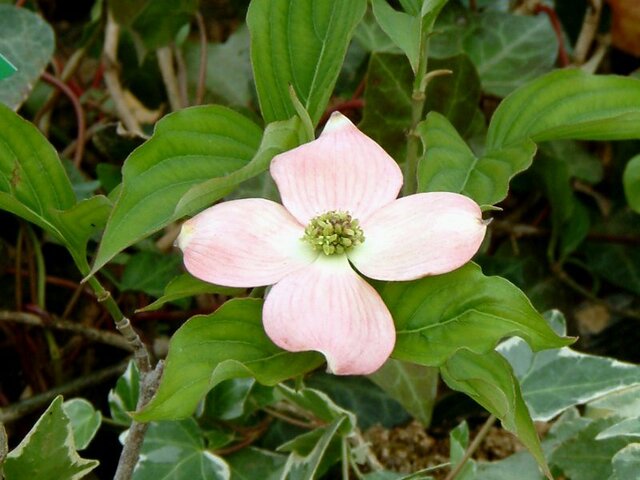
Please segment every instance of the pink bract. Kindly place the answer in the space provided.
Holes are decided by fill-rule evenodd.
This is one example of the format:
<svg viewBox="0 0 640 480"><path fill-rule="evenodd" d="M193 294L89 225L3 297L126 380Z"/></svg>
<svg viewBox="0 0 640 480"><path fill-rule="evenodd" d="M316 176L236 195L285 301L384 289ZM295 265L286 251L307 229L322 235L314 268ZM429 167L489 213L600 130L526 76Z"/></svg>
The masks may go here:
<svg viewBox="0 0 640 480"><path fill-rule="evenodd" d="M266 333L281 348L293 352L314 350L325 354L330 372L337 374L369 374L379 369L391 354L395 343L395 329L392 317L379 295L354 269L373 279L401 281L449 272L468 262L478 250L486 230L479 206L466 196L447 192L423 193L396 199L402 185L402 174L396 162L376 143L361 132L343 115L335 112L318 139L273 158L270 171L279 189L283 205L263 199L247 199L225 202L209 208L185 223L178 240L187 270L196 277L209 282L232 287L250 287L274 285L266 297L263 312L263 322ZM317 216L331 211L347 212L358 221L366 239L343 254L326 255L303 240L306 225Z"/></svg>

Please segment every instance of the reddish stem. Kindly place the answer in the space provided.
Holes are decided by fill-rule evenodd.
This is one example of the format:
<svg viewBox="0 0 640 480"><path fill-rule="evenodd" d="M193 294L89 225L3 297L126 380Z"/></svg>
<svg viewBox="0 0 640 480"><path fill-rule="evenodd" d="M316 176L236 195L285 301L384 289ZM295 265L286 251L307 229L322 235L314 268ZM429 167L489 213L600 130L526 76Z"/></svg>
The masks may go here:
<svg viewBox="0 0 640 480"><path fill-rule="evenodd" d="M73 105L77 120L77 133L76 146L74 156L74 165L79 168L84 154L86 130L85 115L81 104L78 98L70 87L59 79L45 71L42 75L43 80L59 89L67 96Z"/></svg>
<svg viewBox="0 0 640 480"><path fill-rule="evenodd" d="M553 8L543 4L537 4L534 11L536 14L542 12L547 15L558 40L558 59L561 67L566 67L571 63L564 44L564 38L561 23L556 12Z"/></svg>
<svg viewBox="0 0 640 480"><path fill-rule="evenodd" d="M322 125L327 121L332 113L338 111L342 112L350 110L361 110L364 106L364 100L358 98L354 98L340 103L328 108L323 115L320 120L319 124Z"/></svg>

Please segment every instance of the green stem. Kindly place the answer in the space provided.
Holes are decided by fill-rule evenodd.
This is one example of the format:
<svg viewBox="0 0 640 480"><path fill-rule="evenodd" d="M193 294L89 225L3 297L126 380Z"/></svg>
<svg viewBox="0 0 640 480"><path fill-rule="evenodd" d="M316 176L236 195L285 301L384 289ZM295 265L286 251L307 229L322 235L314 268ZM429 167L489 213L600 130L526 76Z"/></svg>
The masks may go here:
<svg viewBox="0 0 640 480"><path fill-rule="evenodd" d="M417 190L417 169L418 157L420 149L420 139L416 131L418 123L422 120L424 108L426 100L426 87L427 85L425 81L427 69L429 40L428 29L426 29L422 32L421 39L421 53L416 74L414 78L411 105L411 123L407 138L407 148L405 162L403 196L414 194Z"/></svg>
<svg viewBox="0 0 640 480"><path fill-rule="evenodd" d="M349 469L350 465L349 458L350 457L349 453L349 449L347 440L344 436L342 439L342 480L349 480Z"/></svg>

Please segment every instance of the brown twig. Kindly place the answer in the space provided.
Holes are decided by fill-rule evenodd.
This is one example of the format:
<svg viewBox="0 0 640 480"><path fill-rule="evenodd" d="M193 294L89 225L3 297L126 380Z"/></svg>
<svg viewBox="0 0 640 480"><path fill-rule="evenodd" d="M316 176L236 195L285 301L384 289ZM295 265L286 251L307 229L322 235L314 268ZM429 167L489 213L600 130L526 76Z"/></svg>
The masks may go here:
<svg viewBox="0 0 640 480"><path fill-rule="evenodd" d="M205 22L203 17L200 12L196 12L196 19L198 27L200 42L200 61L195 103L197 106L203 103L206 85L207 69L207 50L208 42Z"/></svg>
<svg viewBox="0 0 640 480"><path fill-rule="evenodd" d="M114 480L129 480L131 477L139 456L140 451L148 425L148 423L141 423L134 420L129 429L114 477ZM159 361L154 369L141 377L140 396L137 403L137 410L142 409L151 399L157 390L160 380L163 368L163 362Z"/></svg>
<svg viewBox="0 0 640 480"><path fill-rule="evenodd" d="M84 111L78 98L68 85L59 79L45 71L42 75L42 79L46 82L54 86L64 93L72 103L75 112L77 123L77 127L76 146L74 154L74 165L79 168L81 164L84 153L85 137L86 127Z"/></svg>
<svg viewBox="0 0 640 480"><path fill-rule="evenodd" d="M67 279L51 275L46 275L45 279L47 283L56 286L72 290L74 290L80 286L81 284ZM26 277L30 276L28 272L23 270L18 270L12 267L10 267L5 270L9 273L16 274L16 276ZM84 288L83 293L95 299L95 296L91 290Z"/></svg>
<svg viewBox="0 0 640 480"><path fill-rule="evenodd" d="M108 12L105 30L105 37L103 49L104 71L104 80L114 104L119 117L127 130L139 136L143 136L142 130L137 120L129 108L124 96L124 91L121 85L119 77L117 56L120 28L112 16L111 12Z"/></svg>
<svg viewBox="0 0 640 480"><path fill-rule="evenodd" d="M589 0L582 27L574 49L574 62L578 65L582 65L586 60L591 46L598 30L602 8L602 0Z"/></svg>
<svg viewBox="0 0 640 480"><path fill-rule="evenodd" d="M80 378L61 386L14 404L6 408L0 409L0 423L7 423L15 421L37 410L50 403L56 396L61 395L65 396L100 384L106 380L123 373L127 366L127 362L123 362L113 366L93 372L89 375Z"/></svg>
<svg viewBox="0 0 640 480"><path fill-rule="evenodd" d="M165 88L168 100L172 110L176 111L184 108L181 98L179 86L174 67L174 62L173 55L170 45L157 49L156 53L159 67Z"/></svg>
<svg viewBox="0 0 640 480"><path fill-rule="evenodd" d="M262 410L273 417L281 420L292 425L305 429L312 430L322 425L317 422L309 422L300 420L290 416L275 409L267 407L263 407Z"/></svg>
<svg viewBox="0 0 640 480"><path fill-rule="evenodd" d="M595 303L603 306L612 313L625 317L632 318L640 321L640 311L629 309L616 307L607 302L606 300L602 299L584 287L577 282L563 269L561 264L556 263L551 265L551 269L555 276L564 284L584 297Z"/></svg>
<svg viewBox="0 0 640 480"><path fill-rule="evenodd" d="M188 79L186 63L181 49L175 46L173 50L174 51L176 67L177 69L177 77L179 88L181 102L184 107L189 106L188 85Z"/></svg>
<svg viewBox="0 0 640 480"><path fill-rule="evenodd" d="M267 417L256 426L250 429L246 429L246 436L239 442L230 446L214 450L215 454L220 456L229 455L247 447L260 438L267 429L271 422L271 417Z"/></svg>
<svg viewBox="0 0 640 480"><path fill-rule="evenodd" d="M46 321L40 316L32 313L5 311L0 311L0 321L4 321L17 323L44 328L50 328L79 334L90 340L109 345L128 351L133 351L133 347L120 335L110 332L88 327L78 323L51 316Z"/></svg>
<svg viewBox="0 0 640 480"><path fill-rule="evenodd" d="M455 466L444 480L453 480L461 471L466 463L475 452L491 429L496 420L496 416L490 415L465 452L459 463Z"/></svg>

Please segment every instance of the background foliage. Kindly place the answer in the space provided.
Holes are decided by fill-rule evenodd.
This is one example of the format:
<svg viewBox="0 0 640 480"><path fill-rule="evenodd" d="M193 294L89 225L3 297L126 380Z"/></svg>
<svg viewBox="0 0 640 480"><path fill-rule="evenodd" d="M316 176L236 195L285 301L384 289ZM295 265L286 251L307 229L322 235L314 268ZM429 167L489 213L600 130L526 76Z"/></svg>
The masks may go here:
<svg viewBox="0 0 640 480"><path fill-rule="evenodd" d="M132 478L292 479L339 478L394 479L421 478L627 480L640 469L640 376L637 323L640 318L640 24L621 20L640 17L636 3L628 0L540 2L436 0L308 0L94 1L72 10L64 1L0 1L0 364L11 366L0 371L0 468L6 479L113 478L121 447L149 422ZM407 192L452 191L474 198L493 220L476 261L448 274L408 282L374 283L396 321L398 340L392 358L370 378L334 377L323 372L323 357L313 351L295 355L273 346L261 327L262 290L233 289L202 282L183 272L180 255L171 248L183 219L222 199L256 197L279 198L267 171L272 156L315 138L333 110L345 113L402 164ZM115 331L109 315L123 331L123 311L165 367L156 395L148 401L153 376L128 340ZM510 431L522 442L502 450L491 446L490 438L510 439Z"/></svg>

